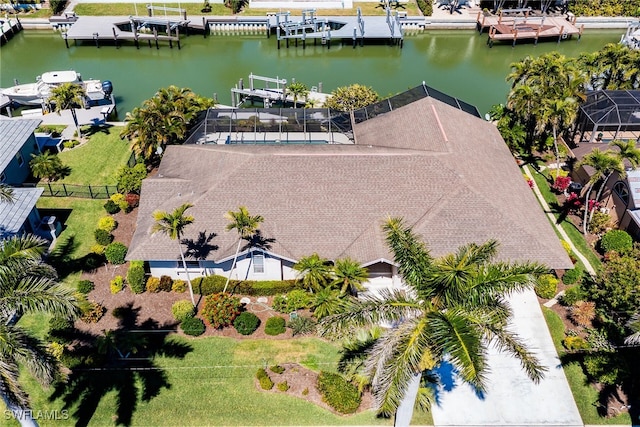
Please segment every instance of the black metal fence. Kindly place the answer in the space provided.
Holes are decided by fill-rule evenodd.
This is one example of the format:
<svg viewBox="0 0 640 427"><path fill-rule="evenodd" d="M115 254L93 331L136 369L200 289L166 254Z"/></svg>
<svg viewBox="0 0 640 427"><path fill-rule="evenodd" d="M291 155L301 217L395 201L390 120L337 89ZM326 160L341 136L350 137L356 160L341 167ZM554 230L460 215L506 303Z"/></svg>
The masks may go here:
<svg viewBox="0 0 640 427"><path fill-rule="evenodd" d="M118 193L117 186L113 185L80 185L70 184L48 183L42 183L37 186L44 189L42 196L47 197L72 197L98 199L108 199L113 194Z"/></svg>

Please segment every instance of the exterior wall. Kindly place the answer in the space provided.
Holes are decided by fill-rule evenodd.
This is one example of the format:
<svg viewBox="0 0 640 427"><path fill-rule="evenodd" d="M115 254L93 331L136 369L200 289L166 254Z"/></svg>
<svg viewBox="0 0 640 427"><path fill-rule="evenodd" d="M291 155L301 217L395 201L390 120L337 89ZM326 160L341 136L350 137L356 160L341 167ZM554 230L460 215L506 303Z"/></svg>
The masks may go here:
<svg viewBox="0 0 640 427"><path fill-rule="evenodd" d="M22 159L22 166L17 157L14 157L4 171L4 183L11 184L21 184L26 180L30 173L29 162L31 159L31 154L38 151L35 135L33 133L27 140L19 152Z"/></svg>

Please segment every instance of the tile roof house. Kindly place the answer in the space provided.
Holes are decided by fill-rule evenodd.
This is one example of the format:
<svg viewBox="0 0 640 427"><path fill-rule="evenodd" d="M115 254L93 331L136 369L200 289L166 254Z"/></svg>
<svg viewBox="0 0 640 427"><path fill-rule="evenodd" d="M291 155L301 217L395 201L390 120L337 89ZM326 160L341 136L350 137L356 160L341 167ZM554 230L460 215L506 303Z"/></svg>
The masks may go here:
<svg viewBox="0 0 640 427"><path fill-rule="evenodd" d="M387 216L401 217L423 237L434 256L444 255L467 243L496 239L500 242L499 259L515 261L537 261L558 269L572 268L572 264L494 125L435 98L427 96L352 125L354 144L225 144L168 146L157 174L143 181L136 230L126 259L148 261L152 275L168 274L175 278L185 278L175 242L160 234L152 234L153 212L157 210L171 211L185 202L194 206L186 212L196 219L186 230L184 239L193 244L200 237L216 234L208 243L209 252L187 263L191 277L204 274L228 274L235 251L237 234L225 231L225 212L246 206L251 214L266 218L259 228L266 246L245 249L233 274L234 279L284 279L296 277L291 267L299 259L315 252L329 260L351 256L370 269L370 285L399 283L392 256L386 246L381 226Z"/></svg>

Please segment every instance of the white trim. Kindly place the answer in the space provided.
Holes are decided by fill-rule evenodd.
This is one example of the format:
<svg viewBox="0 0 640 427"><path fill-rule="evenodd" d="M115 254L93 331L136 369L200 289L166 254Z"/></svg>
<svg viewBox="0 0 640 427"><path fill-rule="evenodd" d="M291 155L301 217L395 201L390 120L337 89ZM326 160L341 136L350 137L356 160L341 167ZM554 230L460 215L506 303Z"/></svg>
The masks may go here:
<svg viewBox="0 0 640 427"><path fill-rule="evenodd" d="M294 263L298 262L297 260L290 258L268 251L258 248L252 248L238 253L238 259L242 256L246 256L255 251L259 251L266 255L271 257L276 258ZM211 260L217 264L220 264L233 259L235 254L226 257L215 260Z"/></svg>
<svg viewBox="0 0 640 427"><path fill-rule="evenodd" d="M365 267L378 263L384 263L388 264L392 266L397 266L399 265L394 262L390 261L384 258L379 258L379 259L361 264L361 267Z"/></svg>

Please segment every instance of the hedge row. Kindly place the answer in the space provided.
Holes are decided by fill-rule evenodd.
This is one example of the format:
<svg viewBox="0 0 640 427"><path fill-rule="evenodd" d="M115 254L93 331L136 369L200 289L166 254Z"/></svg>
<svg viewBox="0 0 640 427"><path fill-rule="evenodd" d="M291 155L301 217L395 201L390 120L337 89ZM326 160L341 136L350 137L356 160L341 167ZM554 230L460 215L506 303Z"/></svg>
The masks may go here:
<svg viewBox="0 0 640 427"><path fill-rule="evenodd" d="M262 281L246 280L242 281L236 280L231 280L227 288L227 292L238 294L256 296L268 296L286 293L294 289L298 289L299 287L295 280L273 281ZM208 295L222 292L226 282L226 277L218 275L210 275L212 276L199 277L192 280L192 283L194 292L203 295Z"/></svg>

